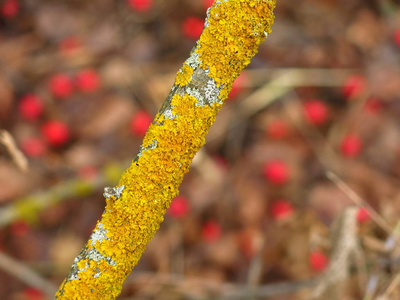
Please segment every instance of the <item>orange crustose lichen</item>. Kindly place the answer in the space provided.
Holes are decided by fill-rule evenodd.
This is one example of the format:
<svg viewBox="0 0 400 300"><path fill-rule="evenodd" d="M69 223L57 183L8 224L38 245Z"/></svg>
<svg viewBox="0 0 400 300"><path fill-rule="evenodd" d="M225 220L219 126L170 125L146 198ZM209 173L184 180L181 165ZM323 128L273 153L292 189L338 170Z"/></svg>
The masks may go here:
<svg viewBox="0 0 400 300"><path fill-rule="evenodd" d="M146 246L158 229L173 198L179 194L178 190L184 175L188 170L194 156L205 142L205 137L217 114L229 92L235 79L248 64L257 51L258 46L270 32L273 19L274 0L223 0L215 2L208 12L205 27L195 48L177 75L175 83L163 106L146 134L141 149L129 168L123 174L117 188L105 188L106 208L91 237L82 251L75 260L71 270L56 295L56 299L115 299L120 292L124 281L140 258Z"/></svg>

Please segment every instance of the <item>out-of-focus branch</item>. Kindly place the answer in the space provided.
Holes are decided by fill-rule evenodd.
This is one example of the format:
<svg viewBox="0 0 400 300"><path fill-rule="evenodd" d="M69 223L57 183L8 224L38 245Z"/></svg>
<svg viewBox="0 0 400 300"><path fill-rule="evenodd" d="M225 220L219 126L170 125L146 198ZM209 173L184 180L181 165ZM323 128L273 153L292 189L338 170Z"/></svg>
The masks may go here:
<svg viewBox="0 0 400 300"><path fill-rule="evenodd" d="M26 172L28 168L28 161L24 154L22 152L17 146L14 139L8 131L4 130L0 130L0 144L3 144L6 149L14 162L21 171Z"/></svg>
<svg viewBox="0 0 400 300"><path fill-rule="evenodd" d="M56 295L56 299L114 299L120 292L124 281L140 258L146 246L158 229L173 198L178 195L178 188L194 156L205 142L205 137L224 101L227 97L236 78L256 53L259 45L269 33L274 17L272 11L275 5L275 0L226 0L215 1L212 7L208 10L204 30L190 56L179 71L171 91L149 129L138 154L123 175L117 187L105 189L106 207L102 217L84 248L75 260L71 270Z"/></svg>
<svg viewBox="0 0 400 300"><path fill-rule="evenodd" d="M36 288L40 290L44 291L47 296L52 296L57 291L57 287L50 282L43 278L38 274L34 271L25 265L1 252L0 253L0 269L13 276L17 278L23 282L28 285Z"/></svg>
<svg viewBox="0 0 400 300"><path fill-rule="evenodd" d="M41 211L52 206L56 205L61 202L74 197L85 197L107 184L111 182L116 182L114 172L115 174L115 169L123 169L111 163L110 165L106 165L102 173L92 180L86 180L78 178L71 179L58 184L48 190L19 198L14 201L9 205L0 209L0 229L19 219L23 219L29 221L35 221Z"/></svg>

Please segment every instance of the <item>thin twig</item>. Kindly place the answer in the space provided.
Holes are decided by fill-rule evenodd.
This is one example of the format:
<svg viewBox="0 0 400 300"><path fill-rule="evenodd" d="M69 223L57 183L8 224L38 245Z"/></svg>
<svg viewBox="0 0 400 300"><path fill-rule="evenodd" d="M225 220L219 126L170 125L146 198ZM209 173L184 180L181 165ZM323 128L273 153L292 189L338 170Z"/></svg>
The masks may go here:
<svg viewBox="0 0 400 300"><path fill-rule="evenodd" d="M367 208L372 220L373 220L389 235L391 235L393 229L392 228L389 223L388 223L366 202L349 186L341 179L338 175L331 171L327 171L326 176L340 189L358 206Z"/></svg>
<svg viewBox="0 0 400 300"><path fill-rule="evenodd" d="M300 290L314 287L318 282L320 278L316 278L299 281L290 281L266 284L256 287L251 287L244 285L229 283L222 284L219 282L205 279L185 277L179 274L158 274L143 272L141 272L128 277L125 285L138 284L149 284L168 287L189 287L190 291L186 293L193 296L192 290L198 288L203 291L205 290L209 293L201 297L199 296L194 299L210 299L209 295L217 295L219 299L249 299L249 297L265 297L288 294L296 292ZM134 297L133 299L143 299ZM183 290L182 294L186 294Z"/></svg>
<svg viewBox="0 0 400 300"><path fill-rule="evenodd" d="M14 259L7 255L3 252L0 252L0 269L14 277L17 278L26 284L37 289L42 291L49 297L53 298L56 291L57 291L57 287L55 286L49 281L44 278L39 274L28 267L22 263Z"/></svg>
<svg viewBox="0 0 400 300"><path fill-rule="evenodd" d="M3 144L6 149L11 157L16 166L22 171L25 172L28 170L28 161L26 157L22 152L17 146L15 141L11 134L8 131L4 130L0 130L0 144Z"/></svg>

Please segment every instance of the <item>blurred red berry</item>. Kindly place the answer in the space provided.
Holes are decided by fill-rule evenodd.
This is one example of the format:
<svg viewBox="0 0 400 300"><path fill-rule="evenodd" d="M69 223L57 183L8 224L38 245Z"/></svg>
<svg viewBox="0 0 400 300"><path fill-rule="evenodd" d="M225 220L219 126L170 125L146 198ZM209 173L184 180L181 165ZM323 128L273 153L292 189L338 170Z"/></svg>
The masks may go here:
<svg viewBox="0 0 400 300"><path fill-rule="evenodd" d="M183 25L183 32L186 37L193 39L198 39L201 34L203 30L204 24L204 20L197 17L188 17L184 20Z"/></svg>
<svg viewBox="0 0 400 300"><path fill-rule="evenodd" d="M52 146L56 147L61 146L68 142L68 141L70 137L70 132L68 126L64 123L60 121L56 120L52 120L54 121L49 121L44 124L41 129L42 134L48 143Z"/></svg>
<svg viewBox="0 0 400 300"><path fill-rule="evenodd" d="M179 196L174 199L173 200L168 211L169 215L170 215L175 218L182 218L186 216L188 214L189 210L189 204L188 200L184 197L183 196Z"/></svg>
<svg viewBox="0 0 400 300"><path fill-rule="evenodd" d="M227 159L223 156L216 154L212 156L212 157L216 166L220 168L224 171L226 171L228 169L229 165L229 163Z"/></svg>
<svg viewBox="0 0 400 300"><path fill-rule="evenodd" d="M80 48L82 44L81 40L78 37L74 36L69 36L71 37L67 37L62 40L59 45L59 51L63 54L68 55L73 54L76 50Z"/></svg>
<svg viewBox="0 0 400 300"><path fill-rule="evenodd" d="M327 266L329 262L329 260L327 256L323 253L319 251L313 251L315 252L311 252L309 256L309 264L312 270L316 272L320 272L324 270Z"/></svg>
<svg viewBox="0 0 400 300"><path fill-rule="evenodd" d="M280 139L286 137L288 134L288 127L287 123L283 120L276 119L276 120L271 121L267 126L266 131L268 136L274 139Z"/></svg>
<svg viewBox="0 0 400 300"><path fill-rule="evenodd" d="M285 162L277 160L273 160L266 163L264 167L264 175L268 181L272 184L277 185L281 185L287 183L289 179L289 170L287 165Z"/></svg>
<svg viewBox="0 0 400 300"><path fill-rule="evenodd" d="M23 299L32 300L44 300L45 298L44 293L41 291L35 288L26 288L25 290L24 288L23 294L25 298Z"/></svg>
<svg viewBox="0 0 400 300"><path fill-rule="evenodd" d="M50 78L49 84L49 88L53 96L57 97L58 98L65 98L70 97L73 91L73 83L70 77L64 74L56 74Z"/></svg>
<svg viewBox="0 0 400 300"><path fill-rule="evenodd" d="M242 72L236 79L233 84L232 88L226 100L232 100L238 96L243 89L243 87L248 79L247 76L246 72Z"/></svg>
<svg viewBox="0 0 400 300"><path fill-rule="evenodd" d="M91 69L87 69L85 70L81 70L76 76L76 84L78 89L83 92L87 93L94 92L98 90L100 85L100 79L96 71Z"/></svg>
<svg viewBox="0 0 400 300"><path fill-rule="evenodd" d="M130 7L134 10L139 12L143 12L147 11L151 9L153 5L153 0L128 0L128 3Z"/></svg>
<svg viewBox="0 0 400 300"><path fill-rule="evenodd" d="M81 167L78 172L79 177L85 180L91 180L95 179L98 174L98 171L96 167L92 166L83 166L85 167Z"/></svg>
<svg viewBox="0 0 400 300"><path fill-rule="evenodd" d="M213 242L219 239L221 235L221 230L220 226L217 222L213 221L208 221L203 225L202 232L202 237L204 241L209 242Z"/></svg>
<svg viewBox="0 0 400 300"><path fill-rule="evenodd" d="M319 100L309 100L304 103L304 111L307 121L311 124L315 125L319 125L324 124L327 120L329 115L329 111L327 106L326 105L326 104Z"/></svg>
<svg viewBox="0 0 400 300"><path fill-rule="evenodd" d="M400 47L400 28L399 28L395 30L393 37L395 42L398 47Z"/></svg>
<svg viewBox="0 0 400 300"><path fill-rule="evenodd" d="M351 99L359 97L364 91L366 86L366 83L365 78L359 75L354 75L347 78L342 88L342 93L347 99Z"/></svg>
<svg viewBox="0 0 400 300"><path fill-rule="evenodd" d="M42 139L34 137L30 138L28 138L22 141L21 144L21 148L24 153L29 157L39 157L43 155L46 151L46 147Z"/></svg>
<svg viewBox="0 0 400 300"><path fill-rule="evenodd" d="M382 102L375 98L368 98L366 102L364 107L364 111L370 114L378 114L381 112L382 108Z"/></svg>
<svg viewBox="0 0 400 300"><path fill-rule="evenodd" d="M291 217L294 213L294 208L291 203L285 200L278 200L271 204L271 212L274 219L279 221L280 220L285 220Z"/></svg>
<svg viewBox="0 0 400 300"><path fill-rule="evenodd" d="M16 0L5 0L1 6L0 9L1 13L4 17L11 18L15 17L18 14L19 10L19 2Z"/></svg>
<svg viewBox="0 0 400 300"><path fill-rule="evenodd" d="M27 120L35 120L40 117L43 111L43 104L41 100L38 96L32 94L28 94L24 96L20 99L19 106L18 106L21 116Z"/></svg>
<svg viewBox="0 0 400 300"><path fill-rule="evenodd" d="M357 157L360 153L362 149L362 142L359 136L354 134L348 134L342 139L341 144L341 149L342 155L346 157L351 158Z"/></svg>
<svg viewBox="0 0 400 300"><path fill-rule="evenodd" d="M21 220L20 220L13 222L10 226L10 230L13 236L21 236L25 235L29 232L30 228L29 224L25 221Z"/></svg>
<svg viewBox="0 0 400 300"><path fill-rule="evenodd" d="M206 10L207 9L213 4L214 0L203 0L203 6Z"/></svg>
<svg viewBox="0 0 400 300"><path fill-rule="evenodd" d="M358 222L361 223L365 223L371 220L371 217L369 211L366 207L362 207L358 209L356 217Z"/></svg>
<svg viewBox="0 0 400 300"><path fill-rule="evenodd" d="M152 116L146 111L142 110L137 112L136 113L131 120L130 127L131 132L136 136L139 137L143 137L146 133L153 120Z"/></svg>

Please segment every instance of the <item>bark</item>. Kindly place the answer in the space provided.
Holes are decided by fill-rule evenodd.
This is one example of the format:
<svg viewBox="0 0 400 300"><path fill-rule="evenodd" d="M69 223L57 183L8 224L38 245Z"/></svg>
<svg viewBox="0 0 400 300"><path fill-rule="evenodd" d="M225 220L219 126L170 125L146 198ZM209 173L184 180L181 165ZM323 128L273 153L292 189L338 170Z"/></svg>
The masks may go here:
<svg viewBox="0 0 400 300"><path fill-rule="evenodd" d="M275 0L217 0L208 11L204 29L191 54L177 74L174 85L144 138L141 148L131 165L124 173L117 187L105 189L106 206L103 214L86 245L75 260L71 269L56 295L56 299L115 299L120 292L124 281L140 258L147 245L159 227L172 200L176 196L184 175L188 170L194 156L205 142L205 137L230 91L234 81L256 53L259 45L269 33L274 17L272 11L275 5Z"/></svg>

